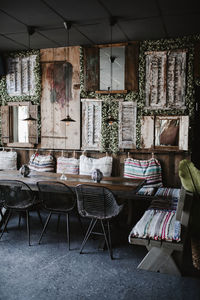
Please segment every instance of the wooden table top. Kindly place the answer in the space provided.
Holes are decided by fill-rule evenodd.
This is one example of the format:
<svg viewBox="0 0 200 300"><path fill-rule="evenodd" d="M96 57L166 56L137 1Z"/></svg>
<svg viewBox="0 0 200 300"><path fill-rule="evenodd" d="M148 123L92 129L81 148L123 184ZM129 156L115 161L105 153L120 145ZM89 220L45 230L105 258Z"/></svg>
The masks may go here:
<svg viewBox="0 0 200 300"><path fill-rule="evenodd" d="M45 172L40 172L32 171L28 177L24 177L16 170L12 170L6 171L0 170L0 180L6 179L9 180L20 180L28 184L33 190L37 189L36 183L39 181L45 181L43 180L52 181L57 181L62 182L71 187L74 187L79 184L87 184L97 186L101 186L106 187L110 189L114 192L116 191L123 192L135 192L138 188L144 181L140 179L129 179L121 177L104 177L100 183L96 183L92 180L90 176L82 175L76 175L66 174L67 180L60 180L61 174L57 173Z"/></svg>

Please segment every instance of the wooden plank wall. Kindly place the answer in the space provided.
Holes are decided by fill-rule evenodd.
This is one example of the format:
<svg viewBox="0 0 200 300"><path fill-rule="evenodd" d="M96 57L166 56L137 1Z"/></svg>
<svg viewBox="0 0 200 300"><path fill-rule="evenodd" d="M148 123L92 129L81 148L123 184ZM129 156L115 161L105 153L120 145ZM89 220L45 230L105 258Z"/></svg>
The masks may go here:
<svg viewBox="0 0 200 300"><path fill-rule="evenodd" d="M177 152L173 151L159 152L159 151L154 153L154 157L160 161L162 167L163 173L163 180L164 186L172 187L176 187L180 186L180 182L178 174L178 170L179 162L183 159L190 159L189 153L185 151L181 151ZM127 153L122 153L118 155L113 155L113 167L112 176L123 176L123 169L124 159L127 158ZM17 150L18 156L18 168L23 164L27 164L31 155L36 151L32 150L29 151L25 150ZM135 151L130 153L130 157L137 159L149 159L152 157L152 153L148 151L135 150ZM105 153L100 153L96 151L86 151L85 153L88 157L92 157L97 158L105 156ZM72 157L74 153L72 151L64 152L64 156L68 157ZM52 153L55 158L61 156L61 151L56 151ZM77 158L83 153L80 151L76 151L75 154ZM43 155L49 153L49 151L43 152L42 150L41 154Z"/></svg>
<svg viewBox="0 0 200 300"><path fill-rule="evenodd" d="M68 47L45 49L40 50L42 69L42 86L41 109L41 148L64 149L80 149L80 47ZM66 93L69 93L69 110L70 116L77 122L72 123L68 126L63 122L60 121L65 118L67 114L67 106ZM71 66L70 89L68 92L67 87L64 77L64 68Z"/></svg>

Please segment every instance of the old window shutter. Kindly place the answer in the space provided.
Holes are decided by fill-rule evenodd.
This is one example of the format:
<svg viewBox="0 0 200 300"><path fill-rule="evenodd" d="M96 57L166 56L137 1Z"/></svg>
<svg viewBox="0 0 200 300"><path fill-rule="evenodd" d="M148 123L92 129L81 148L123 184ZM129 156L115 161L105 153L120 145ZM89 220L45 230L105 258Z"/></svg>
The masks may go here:
<svg viewBox="0 0 200 300"><path fill-rule="evenodd" d="M95 100L83 99L82 102L82 149L87 150L100 150L101 132L101 117L102 105L102 101L98 100L94 101Z"/></svg>
<svg viewBox="0 0 200 300"><path fill-rule="evenodd" d="M154 143L154 117L152 116L143 116L141 120L141 147L145 149L149 149L153 147Z"/></svg>
<svg viewBox="0 0 200 300"><path fill-rule="evenodd" d="M7 65L8 69L6 77L7 91L10 96L17 96L21 95L21 87L22 89L21 82L21 62L20 58L8 58Z"/></svg>
<svg viewBox="0 0 200 300"><path fill-rule="evenodd" d="M129 149L136 148L136 117L137 107L135 103L131 102L124 102L120 101L119 104L119 148Z"/></svg>
<svg viewBox="0 0 200 300"><path fill-rule="evenodd" d="M12 116L12 107L6 106L1 106L1 129L2 143L5 144L6 144L12 141L12 126L11 122Z"/></svg>
<svg viewBox="0 0 200 300"><path fill-rule="evenodd" d="M146 55L146 85L145 89L146 99L146 105L147 107L156 108L162 108L166 107L166 70L167 56L167 52L165 51L157 51L155 52L147 52Z"/></svg>
<svg viewBox="0 0 200 300"><path fill-rule="evenodd" d="M29 139L29 143L33 144L37 144L38 143L38 139L37 122L37 115L38 107L39 106L30 104L29 107L29 112L30 116L36 119L36 121L33 121L29 123L28 128Z"/></svg>
<svg viewBox="0 0 200 300"><path fill-rule="evenodd" d="M95 91L99 90L99 51L98 47L84 47L84 85L85 91Z"/></svg>
<svg viewBox="0 0 200 300"><path fill-rule="evenodd" d="M134 91L138 91L138 76L139 56L139 44L140 43L136 42L133 44L128 44L125 49L125 89L127 90Z"/></svg>
<svg viewBox="0 0 200 300"><path fill-rule="evenodd" d="M182 108L185 104L185 85L186 77L185 79L186 69L186 51L183 51L179 50L181 51L173 51L169 53L168 57L168 61L167 66L168 64L167 73L167 92L168 106L174 107L178 107Z"/></svg>
<svg viewBox="0 0 200 300"><path fill-rule="evenodd" d="M179 150L188 150L188 136L189 120L189 116L181 116L180 119L179 140Z"/></svg>

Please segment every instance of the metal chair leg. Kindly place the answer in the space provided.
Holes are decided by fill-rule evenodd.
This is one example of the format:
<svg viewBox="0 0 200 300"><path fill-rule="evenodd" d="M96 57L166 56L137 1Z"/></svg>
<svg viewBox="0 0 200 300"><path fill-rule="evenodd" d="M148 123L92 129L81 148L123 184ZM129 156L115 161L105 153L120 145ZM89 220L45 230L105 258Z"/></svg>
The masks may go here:
<svg viewBox="0 0 200 300"><path fill-rule="evenodd" d="M45 224L39 239L38 244L40 244L40 242L46 229L51 217L52 213L51 211L48 216Z"/></svg>
<svg viewBox="0 0 200 300"><path fill-rule="evenodd" d="M67 212L66 216L67 228L67 236L68 248L70 251L70 236L69 221L69 215Z"/></svg>
<svg viewBox="0 0 200 300"><path fill-rule="evenodd" d="M41 211L37 210L37 213L41 223L42 227L44 226L42 218L40 214L40 212Z"/></svg>
<svg viewBox="0 0 200 300"><path fill-rule="evenodd" d="M18 227L19 228L20 228L21 220L21 212L19 212Z"/></svg>
<svg viewBox="0 0 200 300"><path fill-rule="evenodd" d="M29 218L29 212L30 211L26 210L26 214L27 224L27 230L28 242L29 246L31 246L30 241L30 231Z"/></svg>
<svg viewBox="0 0 200 300"><path fill-rule="evenodd" d="M111 255L111 259L113 259L113 255L112 244L111 237L110 224L109 220L107 220L108 234L108 240L110 247Z"/></svg>
<svg viewBox="0 0 200 300"><path fill-rule="evenodd" d="M59 228L60 220L61 215L59 214L58 214L57 227L56 229L58 233Z"/></svg>
<svg viewBox="0 0 200 300"><path fill-rule="evenodd" d="M7 225L12 214L12 211L10 210L4 225L2 232L0 236L0 240L1 239L7 227Z"/></svg>
<svg viewBox="0 0 200 300"><path fill-rule="evenodd" d="M80 251L80 255L81 254L84 247L94 227L96 225L97 219L92 219L90 223L87 231L83 241L81 245Z"/></svg>
<svg viewBox="0 0 200 300"><path fill-rule="evenodd" d="M101 224L103 231L106 243L108 249L110 254L111 259L113 259L111 248L111 245L109 245L109 240L108 242L107 235L106 234L104 225L102 220L101 219Z"/></svg>

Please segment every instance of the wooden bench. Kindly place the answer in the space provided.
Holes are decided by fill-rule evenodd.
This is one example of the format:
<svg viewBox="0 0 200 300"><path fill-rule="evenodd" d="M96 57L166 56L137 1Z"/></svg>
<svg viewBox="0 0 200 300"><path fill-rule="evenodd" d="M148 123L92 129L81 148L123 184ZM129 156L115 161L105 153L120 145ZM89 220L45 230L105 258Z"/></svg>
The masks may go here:
<svg viewBox="0 0 200 300"><path fill-rule="evenodd" d="M181 241L179 242L173 241L155 240L147 238L140 238L132 236L129 237L129 243L136 245L142 245L146 247L148 251L146 255L140 263L137 268L152 271L171 274L176 275L180 275L183 268L183 255L187 240L188 237L190 212L193 198L193 194L187 191L182 187L181 189L177 207L176 212L176 220L180 221L181 227Z"/></svg>

